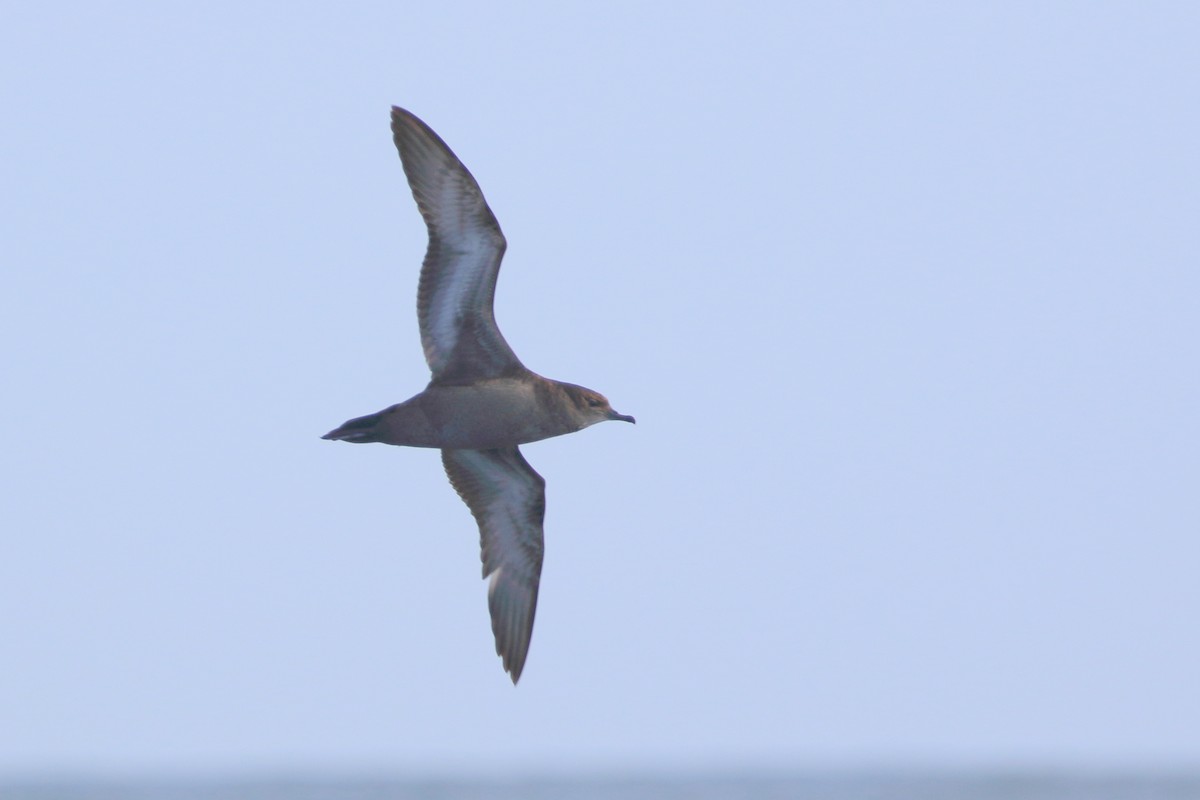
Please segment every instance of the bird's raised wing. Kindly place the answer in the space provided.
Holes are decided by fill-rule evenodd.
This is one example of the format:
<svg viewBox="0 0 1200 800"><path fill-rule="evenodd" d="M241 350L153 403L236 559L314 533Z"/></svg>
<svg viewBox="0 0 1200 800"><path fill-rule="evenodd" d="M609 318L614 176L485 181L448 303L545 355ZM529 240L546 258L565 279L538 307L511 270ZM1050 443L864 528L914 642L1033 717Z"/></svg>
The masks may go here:
<svg viewBox="0 0 1200 800"><path fill-rule="evenodd" d="M407 110L392 107L392 131L415 201L429 229L429 243L420 278L418 294L418 317L423 349L435 384L464 384L487 378L516 374L525 370L498 329L493 312L495 285L507 242L475 179L436 133Z"/></svg>
<svg viewBox="0 0 1200 800"><path fill-rule="evenodd" d="M496 650L515 685L522 672L532 633L544 549L543 524L545 505L545 480L527 463L516 446L485 450L441 450L443 463L451 483L469 508L479 525L484 578L490 577L488 597Z"/></svg>

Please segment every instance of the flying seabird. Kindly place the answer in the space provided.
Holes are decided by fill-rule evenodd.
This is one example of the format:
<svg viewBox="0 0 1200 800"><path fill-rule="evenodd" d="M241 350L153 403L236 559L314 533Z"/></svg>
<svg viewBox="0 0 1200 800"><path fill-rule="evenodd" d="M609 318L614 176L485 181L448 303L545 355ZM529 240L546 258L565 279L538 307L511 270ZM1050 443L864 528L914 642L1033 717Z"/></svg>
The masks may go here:
<svg viewBox="0 0 1200 800"><path fill-rule="evenodd" d="M349 420L322 438L358 443L379 442L395 445L439 448L448 478L476 520L480 531L484 578L490 578L488 600L497 653L515 685L521 675L530 642L543 557L544 480L527 462L517 446L579 430L607 419L635 423L634 417L617 413L604 396L587 388L542 377L523 366L502 335L493 316L494 290L507 242L475 179L437 134L409 111L393 106L391 116L392 135L417 206L428 227L429 241L418 286L418 320L424 354L432 374L429 385L414 397L373 414Z"/></svg>

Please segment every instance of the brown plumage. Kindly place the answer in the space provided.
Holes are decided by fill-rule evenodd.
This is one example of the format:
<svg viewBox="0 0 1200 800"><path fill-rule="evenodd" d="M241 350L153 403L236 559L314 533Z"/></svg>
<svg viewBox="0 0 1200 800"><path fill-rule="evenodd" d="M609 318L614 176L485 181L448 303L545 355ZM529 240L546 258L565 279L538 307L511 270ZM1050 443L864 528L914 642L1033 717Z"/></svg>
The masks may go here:
<svg viewBox="0 0 1200 800"><path fill-rule="evenodd" d="M392 131L413 196L429 230L429 242L418 286L418 320L424 354L433 376L425 390L406 401L370 415L353 419L322 437L359 443L374 442L441 449L445 472L479 524L484 577L489 579L489 606L497 650L515 685L522 672L532 632L543 554L544 480L524 459L517 445L569 433L605 420L635 421L632 417L616 413L601 394L576 385L546 379L530 371L520 362L498 329L492 312L495 286L506 243L498 223L474 178L437 134L410 112L392 107Z"/></svg>

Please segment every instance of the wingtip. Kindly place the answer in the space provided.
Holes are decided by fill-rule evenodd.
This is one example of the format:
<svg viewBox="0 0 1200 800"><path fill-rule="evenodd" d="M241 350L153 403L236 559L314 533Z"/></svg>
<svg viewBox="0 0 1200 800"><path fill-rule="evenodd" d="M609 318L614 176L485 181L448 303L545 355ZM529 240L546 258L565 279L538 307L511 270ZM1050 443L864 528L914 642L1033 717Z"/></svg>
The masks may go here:
<svg viewBox="0 0 1200 800"><path fill-rule="evenodd" d="M496 653L501 659L503 668L510 678L514 686L516 686L523 672L528 651L528 641L523 648L519 647L512 647L511 643L502 641L498 635L496 641Z"/></svg>
<svg viewBox="0 0 1200 800"><path fill-rule="evenodd" d="M405 122L420 122L420 119L412 112L400 106L392 105L390 115L393 126Z"/></svg>
<svg viewBox="0 0 1200 800"><path fill-rule="evenodd" d="M398 132L401 128L408 120L415 119L415 115L403 108L393 105L390 114L392 132Z"/></svg>

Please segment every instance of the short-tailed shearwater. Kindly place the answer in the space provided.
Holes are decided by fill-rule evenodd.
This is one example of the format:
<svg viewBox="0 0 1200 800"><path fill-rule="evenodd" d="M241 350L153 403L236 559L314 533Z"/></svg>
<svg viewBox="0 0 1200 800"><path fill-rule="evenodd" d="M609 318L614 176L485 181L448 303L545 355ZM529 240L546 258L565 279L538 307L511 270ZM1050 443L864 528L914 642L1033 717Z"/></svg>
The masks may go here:
<svg viewBox="0 0 1200 800"><path fill-rule="evenodd" d="M484 578L490 577L488 597L496 650L515 685L520 677L530 643L543 558L544 479L523 459L519 445L573 432L606 420L636 421L613 410L605 397L587 388L544 378L524 367L499 331L493 315L494 290L507 241L472 175L437 134L410 112L393 106L391 128L416 204L428 227L429 241L419 280L417 309L422 346L433 377L425 390L406 401L370 415L350 420L322 438L361 443L374 442L441 449L443 465L450 481L475 518L480 529Z"/></svg>

